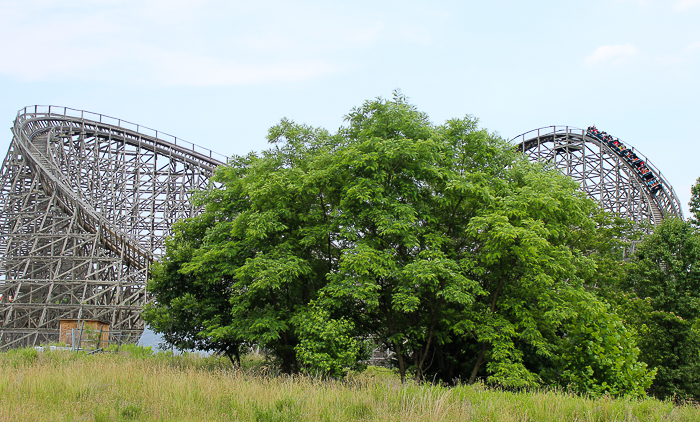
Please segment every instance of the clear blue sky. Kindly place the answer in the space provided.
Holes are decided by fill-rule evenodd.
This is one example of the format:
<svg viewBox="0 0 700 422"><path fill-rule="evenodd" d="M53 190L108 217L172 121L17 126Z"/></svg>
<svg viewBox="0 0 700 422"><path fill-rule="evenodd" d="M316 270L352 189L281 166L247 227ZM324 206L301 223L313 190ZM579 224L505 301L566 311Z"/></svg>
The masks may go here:
<svg viewBox="0 0 700 422"><path fill-rule="evenodd" d="M50 0L0 0L0 119L7 128L0 137L0 150L5 151L11 139L9 128L18 109L33 104L60 105L102 113L149 126L228 155L264 149L267 129L283 117L334 131L351 108L377 96L389 97L397 87L437 123L469 113L480 118L483 126L508 138L538 127L555 124L583 127L593 124L631 144L652 160L675 188L687 211L690 185L700 176L700 146L697 123L700 112L700 0L619 0L576 2L550 1L368 1L338 2L314 1Z"/></svg>

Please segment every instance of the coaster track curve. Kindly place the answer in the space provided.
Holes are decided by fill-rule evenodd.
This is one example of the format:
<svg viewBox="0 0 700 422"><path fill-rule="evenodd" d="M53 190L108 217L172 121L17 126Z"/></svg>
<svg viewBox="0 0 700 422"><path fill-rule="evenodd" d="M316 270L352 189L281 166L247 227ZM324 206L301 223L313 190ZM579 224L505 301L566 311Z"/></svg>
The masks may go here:
<svg viewBox="0 0 700 422"><path fill-rule="evenodd" d="M151 263L164 254L165 240L174 222L198 213L191 203L193 191L206 187L214 169L227 161L225 157L167 134L119 119L85 111L53 106L32 106L20 110L12 128L13 138L0 172L0 252L3 256L0 271L0 349L28 346L58 341L60 320L96 320L106 323L126 341L137 341L145 327L139 312L149 299L145 289Z"/></svg>
<svg viewBox="0 0 700 422"><path fill-rule="evenodd" d="M560 171L578 182L585 193L605 210L634 221L641 227L647 224L656 225L666 218L672 217L683 218L682 207L672 186L659 170L639 151L630 145L606 134L611 141L606 141L595 128L583 129L567 126L549 126L530 131L513 138L514 148L527 156L530 161L550 163ZM640 171L639 162L643 165L644 175ZM613 145L612 140L617 141L619 145Z"/></svg>

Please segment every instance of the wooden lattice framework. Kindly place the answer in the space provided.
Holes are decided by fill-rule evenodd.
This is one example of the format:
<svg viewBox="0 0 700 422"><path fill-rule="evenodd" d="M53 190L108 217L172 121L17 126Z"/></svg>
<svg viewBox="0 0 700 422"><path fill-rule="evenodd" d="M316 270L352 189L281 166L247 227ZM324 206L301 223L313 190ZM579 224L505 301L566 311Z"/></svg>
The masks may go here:
<svg viewBox="0 0 700 422"><path fill-rule="evenodd" d="M645 163L662 186L656 193L647 187L646 182L630 162L604 142L594 136L589 135L586 130L565 126L551 126L530 131L513 139L517 150L527 155L531 161L551 163L563 173L577 181L588 196L598 202L603 209L640 224L645 223L657 224L667 217L683 217L681 206L673 188L654 165L639 151L634 151ZM625 146L633 149L626 141Z"/></svg>
<svg viewBox="0 0 700 422"><path fill-rule="evenodd" d="M191 216L196 212L191 203L193 190L205 187L215 168L225 162L224 157L171 136L131 123L97 114L60 107L34 106L20 110L12 128L13 138L0 173L0 252L3 256L0 282L0 349L58 341L59 321L67 319L104 321L134 342L145 328L139 314L148 299L145 289L150 264L164 253L164 240L176 220Z"/></svg>

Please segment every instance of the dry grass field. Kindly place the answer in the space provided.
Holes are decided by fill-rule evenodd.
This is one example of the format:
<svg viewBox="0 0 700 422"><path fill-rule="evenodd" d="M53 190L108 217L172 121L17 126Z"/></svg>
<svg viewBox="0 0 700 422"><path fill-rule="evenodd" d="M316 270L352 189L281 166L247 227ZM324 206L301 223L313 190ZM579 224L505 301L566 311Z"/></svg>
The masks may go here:
<svg viewBox="0 0 700 422"><path fill-rule="evenodd" d="M232 368L228 361L213 357L204 358L194 355L174 356L162 353L153 356L149 350L131 346L118 352L89 355L60 351L37 353L33 348L0 353L0 421L318 421L633 421L700 421L700 408L689 405L680 406L656 400L594 399L579 397L559 392L510 392L478 386L443 387L427 384L408 383L403 386L390 371L372 369L340 381L325 381L311 377L274 375L265 367L264 362L247 360L243 369Z"/></svg>

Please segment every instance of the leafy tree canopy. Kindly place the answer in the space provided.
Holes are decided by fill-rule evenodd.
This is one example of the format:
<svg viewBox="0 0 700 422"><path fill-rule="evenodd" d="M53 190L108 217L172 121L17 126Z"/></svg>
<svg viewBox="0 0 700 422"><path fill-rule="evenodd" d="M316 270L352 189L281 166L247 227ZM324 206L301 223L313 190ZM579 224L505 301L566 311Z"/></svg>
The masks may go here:
<svg viewBox="0 0 700 422"><path fill-rule="evenodd" d="M471 115L436 126L397 92L392 100L376 99L350 111L346 125L334 133L284 120L269 130L270 149L259 154L233 157L229 165L217 169L211 188L199 195L198 204L205 207L204 214L176 225L163 262L156 265L149 288L157 302L143 314L156 331L168 333L171 339L204 347L257 344L267 349L284 371L310 370L338 376L357 363L362 339L390 348L403 379L409 373L418 379L485 380L514 388L557 382L595 393L639 394L653 377L636 359L638 350L615 314L585 289L586 282L594 277L597 261L590 256L597 238L596 205L579 192L573 180L517 156L508 142L480 128ZM569 363L588 359L586 369L574 370ZM586 348L572 344L572 337L590 342Z"/></svg>
<svg viewBox="0 0 700 422"><path fill-rule="evenodd" d="M635 262L628 277L626 298L619 310L639 332L640 359L659 371L650 391L661 398L671 397L700 399L700 233L695 230L690 223L679 219L667 219L655 229L653 234L645 238L638 248Z"/></svg>
<svg viewBox="0 0 700 422"><path fill-rule="evenodd" d="M695 184L691 188L691 199L689 204L691 215L689 220L696 228L700 228L700 178L698 178Z"/></svg>

